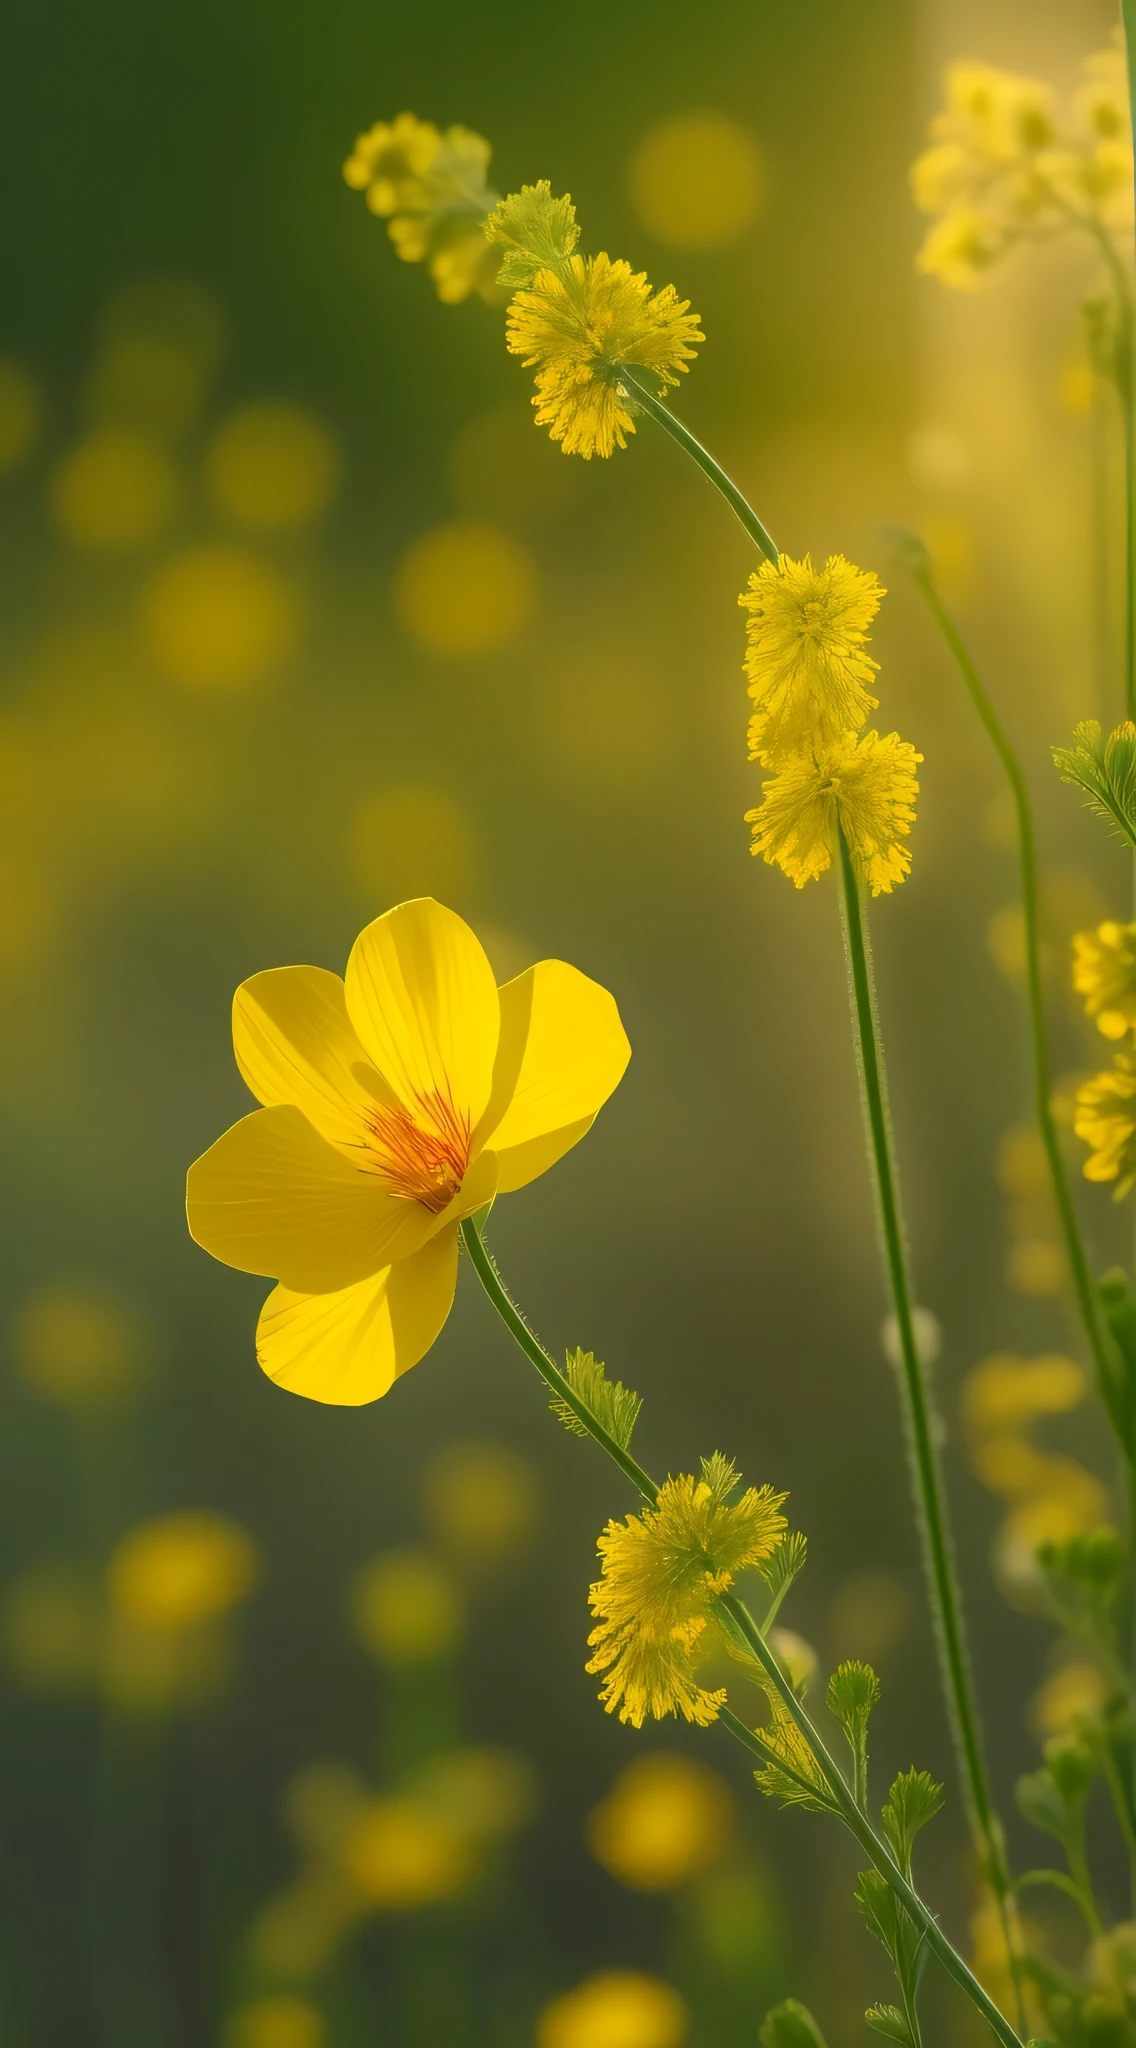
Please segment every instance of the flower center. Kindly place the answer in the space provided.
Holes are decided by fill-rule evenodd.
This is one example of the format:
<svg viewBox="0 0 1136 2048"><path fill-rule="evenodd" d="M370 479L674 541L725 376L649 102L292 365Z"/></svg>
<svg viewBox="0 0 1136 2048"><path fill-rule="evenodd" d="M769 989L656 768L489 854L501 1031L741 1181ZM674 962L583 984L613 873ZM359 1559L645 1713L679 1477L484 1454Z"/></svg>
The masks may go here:
<svg viewBox="0 0 1136 2048"><path fill-rule="evenodd" d="M448 1098L435 1092L417 1094L417 1116L403 1105L376 1108L368 1120L379 1154L378 1171L395 1197L419 1202L432 1214L440 1213L459 1190L468 1167L471 1135L468 1118L459 1115Z"/></svg>
<svg viewBox="0 0 1136 2048"><path fill-rule="evenodd" d="M826 603L821 599L813 599L804 601L801 607L802 636L818 641L825 637L828 629L828 612Z"/></svg>

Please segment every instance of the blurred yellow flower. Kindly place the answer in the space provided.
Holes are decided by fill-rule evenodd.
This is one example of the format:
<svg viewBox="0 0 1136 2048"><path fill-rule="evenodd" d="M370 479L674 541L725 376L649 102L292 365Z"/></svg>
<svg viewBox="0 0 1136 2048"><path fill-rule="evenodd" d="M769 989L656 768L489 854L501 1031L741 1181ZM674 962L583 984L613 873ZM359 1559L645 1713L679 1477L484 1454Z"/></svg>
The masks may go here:
<svg viewBox="0 0 1136 2048"><path fill-rule="evenodd" d="M696 1659L709 1620L711 1598L729 1588L738 1571L771 1555L786 1525L779 1511L785 1496L767 1486L749 1489L734 1505L727 1502L738 1476L724 1459L706 1463L701 1481L688 1474L666 1480L655 1504L621 1522L610 1522L598 1541L603 1577L590 1588L590 1604L599 1624L587 1639L594 1653L586 1668L591 1673L607 1673L600 1695L606 1710L639 1728L649 1714L658 1720L671 1713L704 1727L716 1719L727 1694L702 1690L695 1677Z"/></svg>
<svg viewBox="0 0 1136 2048"><path fill-rule="evenodd" d="M1087 82L1075 98L1073 124L1062 134L1051 88L1045 82L979 63L953 64L946 73L946 106L931 123L932 146L915 161L911 176L913 196L919 209L938 216L919 253L918 267L954 289L975 289L986 271L1016 245L1081 223L1096 235L1128 229L1132 216L1132 151L1123 50L1115 46L1086 59Z"/></svg>
<svg viewBox="0 0 1136 2048"><path fill-rule="evenodd" d="M500 651L518 636L532 616L537 594L537 571L529 553L506 533L486 522L454 521L428 531L411 544L398 562L393 581L394 605L399 624L408 637L431 654L450 659L479 659Z"/></svg>
<svg viewBox="0 0 1136 2048"><path fill-rule="evenodd" d="M85 409L95 426L130 429L151 441L178 442L199 418L207 393L206 367L195 352L178 341L151 334L127 332L101 350L86 381L84 392Z"/></svg>
<svg viewBox="0 0 1136 2048"><path fill-rule="evenodd" d="M251 1932L249 1945L254 1966L270 1978L297 1981L307 1980L328 1963L359 1918L362 1908L358 1891L341 1870L317 1865L267 1901L257 1916Z"/></svg>
<svg viewBox="0 0 1136 2048"><path fill-rule="evenodd" d="M823 570L814 570L809 555L799 562L783 556L778 564L763 562L738 600L748 612L745 666L755 707L749 727L750 757L771 768L858 731L879 701L867 690L878 667L864 651L869 626L885 593L873 572L860 571L841 556L829 556Z"/></svg>
<svg viewBox="0 0 1136 2048"><path fill-rule="evenodd" d="M26 1299L18 1312L13 1327L14 1352L24 1381L39 1395L65 1406L80 1406L133 1392L146 1373L153 1352L153 1334L145 1319L133 1305L102 1291L75 1285L59 1284L41 1289Z"/></svg>
<svg viewBox="0 0 1136 2048"><path fill-rule="evenodd" d="M523 1548L532 1536L539 1515L540 1493L532 1468L505 1446L475 1442L447 1444L433 1456L425 1472L423 1487L427 1515L435 1535L460 1566L493 1564Z"/></svg>
<svg viewBox="0 0 1136 2048"><path fill-rule="evenodd" d="M6 1663L16 1679L27 1687L48 1692L73 1692L91 1687L97 1675L103 1631L103 1615L98 1588L89 1570L77 1564L49 1563L30 1567L6 1590L3 1617L3 1640Z"/></svg>
<svg viewBox="0 0 1136 2048"><path fill-rule="evenodd" d="M1106 1490L1094 1476L1071 1460L1054 1461L1064 1468L1059 1478L1056 1474L1053 1489L1028 1496L1014 1506L996 1535L993 1552L995 1573L1006 1597L1028 1608L1041 1598L1042 1579L1035 1554L1043 1543L1064 1543L1103 1524L1109 1510Z"/></svg>
<svg viewBox="0 0 1136 2048"><path fill-rule="evenodd" d="M1126 1054L1117 1054L1111 1071L1100 1074L1077 1089L1074 1134L1093 1149L1083 1168L1084 1177L1093 1181L1115 1181L1114 1199L1121 1200L1136 1182L1136 1060Z"/></svg>
<svg viewBox="0 0 1136 2048"><path fill-rule="evenodd" d="M281 402L260 402L243 406L223 420L210 442L204 458L204 481L217 510L236 523L253 529L291 529L311 521L326 509L338 486L341 466L339 450L328 428L317 417L296 404Z"/></svg>
<svg viewBox="0 0 1136 2048"><path fill-rule="evenodd" d="M1136 923L1124 924L1109 919L1093 931L1077 932L1073 938L1073 987L1085 1000L1085 1013L1108 1039L1120 1040L1136 1027Z"/></svg>
<svg viewBox="0 0 1136 2048"><path fill-rule="evenodd" d="M530 1822L538 1806L539 1790L532 1766L519 1754L486 1745L435 1754L418 1767L406 1787L416 1801L442 1814L448 1822L477 1842L488 1843L510 1837Z"/></svg>
<svg viewBox="0 0 1136 2048"><path fill-rule="evenodd" d="M379 1797L364 1807L343 1845L344 1868L361 1895L375 1909L396 1912L412 1912L451 1897L466 1888L477 1867L476 1849L468 1833L431 1807L408 1798Z"/></svg>
<svg viewBox="0 0 1136 2048"><path fill-rule="evenodd" d="M514 294L507 319L507 346L537 372L536 418L567 453L609 457L634 429L631 402L618 374L623 366L642 368L664 388L675 384L697 352L693 344L704 339L687 300L679 300L672 285L654 294L645 275L603 253L591 258L568 256L559 273L547 268L536 273L531 286Z"/></svg>
<svg viewBox="0 0 1136 2048"><path fill-rule="evenodd" d="M184 550L157 568L142 595L142 628L147 649L159 667L178 683L206 691L239 689L258 682L292 650L298 627L297 597L274 564L253 554L225 546L203 545Z"/></svg>
<svg viewBox="0 0 1136 2048"><path fill-rule="evenodd" d="M406 1550L386 1552L370 1561L357 1576L351 1592L351 1610L357 1639L382 1663L395 1669L434 1663L453 1648L461 1633L463 1621L461 1598L451 1579L427 1553Z"/></svg>
<svg viewBox="0 0 1136 2048"><path fill-rule="evenodd" d="M455 304L475 290L493 303L500 299L495 283L498 260L485 239L484 224L499 198L486 183L492 146L481 136L457 124L443 132L405 112L390 123L379 122L358 138L342 171L347 185L364 193L369 210L388 221L388 233L400 257L407 262L427 260L440 299Z"/></svg>
<svg viewBox="0 0 1136 2048"><path fill-rule="evenodd" d="M425 783L399 783L380 789L359 806L349 828L350 865L355 880L370 901L402 901L420 893L447 899L469 893L479 877L478 847L471 823L461 805L445 791Z"/></svg>
<svg viewBox="0 0 1136 2048"><path fill-rule="evenodd" d="M13 467L28 453L38 437L42 422L42 401L38 385L21 366L9 359L0 358L0 471Z"/></svg>
<svg viewBox="0 0 1136 2048"><path fill-rule="evenodd" d="M203 1511L181 1511L139 1525L117 1543L108 1568L108 1592L113 1608L147 1630L177 1632L214 1620L248 1598L256 1586L260 1570L256 1549L246 1531L226 1517Z"/></svg>
<svg viewBox="0 0 1136 2048"><path fill-rule="evenodd" d="M260 1314L257 1357L276 1383L319 1400L352 1405L378 1398L431 1347L450 1311L456 1280L459 1223L495 1197L528 1184L580 1140L621 1077L631 1052L610 994L563 962L543 961L498 990L484 950L463 920L430 898L401 904L365 928L351 952L345 982L322 969L295 966L259 974L236 991L233 1030L238 1067L264 1107L233 1127L189 1170L188 1218L195 1239L225 1263L281 1280Z"/></svg>
<svg viewBox="0 0 1136 2048"><path fill-rule="evenodd" d="M799 889L828 870L838 851L838 831L843 831L856 873L874 895L889 893L910 871L910 854L901 842L914 822L914 800L919 791L914 768L924 758L894 733L883 738L873 730L857 739L854 733L787 762L772 780L763 783L763 803L745 816L753 828L752 853L761 855L767 864L778 864Z"/></svg>
<svg viewBox="0 0 1136 2048"><path fill-rule="evenodd" d="M722 1854L733 1830L734 1808L729 1788L718 1774L679 1752L660 1751L633 1761L620 1774L608 1795L589 1815L585 1835L592 1854L610 1874L632 1889L649 1892L669 1890L701 1872Z"/></svg>
<svg viewBox="0 0 1136 2048"><path fill-rule="evenodd" d="M307 1999L288 1995L272 1995L251 2000L231 2016L226 2029L225 2048L325 2048L329 2038L326 2021L320 2009Z"/></svg>
<svg viewBox="0 0 1136 2048"><path fill-rule="evenodd" d="M51 477L50 504L54 519L66 537L76 545L96 551L117 552L146 546L167 528L177 508L179 493L177 475L163 447L131 430L109 428L94 432L64 455Z"/></svg>
<svg viewBox="0 0 1136 2048"><path fill-rule="evenodd" d="M971 1438L1014 1430L1042 1416L1069 1412L1083 1400L1087 1388L1083 1370L1077 1362L1061 1354L1047 1354L1031 1359L1000 1353L986 1358L970 1370L963 1385L962 1410L964 1424Z"/></svg>
<svg viewBox="0 0 1136 2048"><path fill-rule="evenodd" d="M695 111L670 117L651 128L638 145L631 160L629 181L632 203L648 230L659 240L684 249L719 249L738 239L757 217L763 195L764 171L760 152L752 132L727 115L717 111Z"/></svg>
<svg viewBox="0 0 1136 2048"><path fill-rule="evenodd" d="M1083 1658L1074 1658L1061 1664L1041 1685L1031 1702L1031 1719L1039 1736L1044 1738L1065 1734L1081 1720L1095 1718L1106 1703L1110 1689L1100 1666Z"/></svg>
<svg viewBox="0 0 1136 2048"><path fill-rule="evenodd" d="M661 1980L633 1971L607 1971L589 1978L572 1991L556 1998L543 2008L537 2023L536 2048L680 2048L687 2035L689 2013L679 1993Z"/></svg>

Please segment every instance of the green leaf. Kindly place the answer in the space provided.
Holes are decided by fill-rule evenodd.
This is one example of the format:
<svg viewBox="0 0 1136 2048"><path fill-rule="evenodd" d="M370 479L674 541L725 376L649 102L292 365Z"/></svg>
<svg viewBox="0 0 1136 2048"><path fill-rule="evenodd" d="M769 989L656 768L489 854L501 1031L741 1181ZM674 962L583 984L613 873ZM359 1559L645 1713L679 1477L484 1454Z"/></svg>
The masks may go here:
<svg viewBox="0 0 1136 2048"><path fill-rule="evenodd" d="M714 1506L723 1505L741 1482L741 1475L731 1461L719 1452L715 1452L710 1459L700 1459L703 1482L709 1487Z"/></svg>
<svg viewBox="0 0 1136 2048"><path fill-rule="evenodd" d="M826 2044L814 2018L804 2005L793 1999L788 1999L767 2013L758 2031L758 2038L762 2048L826 2048Z"/></svg>
<svg viewBox="0 0 1136 2048"><path fill-rule="evenodd" d="M866 1751L868 1729L871 1713L880 1696L879 1680L871 1667L862 1661L844 1661L830 1677L826 1695L827 1708L840 1723L855 1754L860 1755Z"/></svg>
<svg viewBox="0 0 1136 2048"><path fill-rule="evenodd" d="M1019 1777L1015 1789L1016 1803L1023 1816L1031 1825L1054 1836L1064 1843L1068 1837L1070 1829L1070 1815L1065 1801L1053 1778L1046 1769Z"/></svg>
<svg viewBox="0 0 1136 2048"><path fill-rule="evenodd" d="M911 2030L903 2013L896 2006L878 2004L867 2009L864 2018L873 2029L900 2044L902 2048L915 2048Z"/></svg>
<svg viewBox="0 0 1136 2048"><path fill-rule="evenodd" d="M943 1803L943 1787L935 1782L927 1772L913 1769L896 1777L881 1812L881 1820L886 1837L903 1870L909 1870L913 1846L918 1833L939 1811Z"/></svg>
<svg viewBox="0 0 1136 2048"><path fill-rule="evenodd" d="M770 1556L757 1566L758 1572L770 1590L775 1607L779 1605L795 1578L805 1565L807 1554L807 1538L799 1532L789 1531L783 1536Z"/></svg>
<svg viewBox="0 0 1136 2048"><path fill-rule="evenodd" d="M501 200L484 224L488 241L500 244L507 251L498 274L497 282L512 289L527 287L542 268L561 272L580 238L574 208L569 196L553 197L548 180L543 180Z"/></svg>
<svg viewBox="0 0 1136 2048"><path fill-rule="evenodd" d="M628 1449L641 1406L641 1398L618 1382L607 1380L603 1363L596 1360L592 1353L578 1349L566 1355L565 1374L572 1391L623 1451ZM566 1401L554 1395L550 1404L553 1412L569 1431L586 1438L589 1432Z"/></svg>
<svg viewBox="0 0 1136 2048"><path fill-rule="evenodd" d="M1088 800L1088 808L1136 845L1136 726L1129 720L1114 730L1105 741L1098 721L1086 721L1075 727L1072 747L1053 749L1053 759L1063 780L1083 790Z"/></svg>
<svg viewBox="0 0 1136 2048"><path fill-rule="evenodd" d="M754 1773L755 1781L764 1795L779 1799L786 1806L795 1805L809 1811L838 1813L839 1809L828 1790L822 1771L808 1743L779 1695L771 1690L769 1694L770 1722L754 1731L769 1754L770 1761Z"/></svg>
<svg viewBox="0 0 1136 2048"><path fill-rule="evenodd" d="M860 1872L853 1896L868 1927L895 1961L902 1938L902 1921L910 1922L882 1874L873 1869Z"/></svg>

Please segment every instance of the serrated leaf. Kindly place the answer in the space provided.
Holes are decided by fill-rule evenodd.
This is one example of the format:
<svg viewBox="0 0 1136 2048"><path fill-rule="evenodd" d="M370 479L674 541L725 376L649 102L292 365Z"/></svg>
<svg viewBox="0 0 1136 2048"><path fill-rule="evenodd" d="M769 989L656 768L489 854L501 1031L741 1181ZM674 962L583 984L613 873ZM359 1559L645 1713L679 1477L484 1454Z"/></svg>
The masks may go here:
<svg viewBox="0 0 1136 2048"><path fill-rule="evenodd" d="M1088 799L1088 807L1136 846L1136 726L1129 720L1114 730L1105 741L1098 721L1085 721L1075 728L1071 747L1052 749L1054 762L1063 780L1081 789Z"/></svg>
<svg viewBox="0 0 1136 2048"><path fill-rule="evenodd" d="M900 1772L883 1804L880 1816L888 1843L902 1871L907 1872L911 1869L911 1855L916 1836L938 1812L943 1803L943 1788L935 1782L929 1771L912 1770Z"/></svg>
<svg viewBox="0 0 1136 2048"><path fill-rule="evenodd" d="M758 2039L762 2048L826 2048L824 2038L811 2013L805 2006L793 1999L787 1999L767 2013L758 2031Z"/></svg>
<svg viewBox="0 0 1136 2048"><path fill-rule="evenodd" d="M905 1921L908 1917L899 1904L886 1880L880 1872L873 1869L859 1872L853 1896L867 1925L894 1960L900 1943L902 1932L901 1915Z"/></svg>
<svg viewBox="0 0 1136 2048"><path fill-rule="evenodd" d="M580 236L573 205L568 195L553 197L548 180L542 180L502 199L484 223L487 239L507 250L496 281L513 289L529 286L539 271L546 269L562 272Z"/></svg>
<svg viewBox="0 0 1136 2048"><path fill-rule="evenodd" d="M808 1743L779 1695L770 1690L769 1696L771 1717L769 1723L754 1732L769 1754L770 1761L754 1773L756 1784L765 1795L810 1811L834 1813L839 1811L829 1791L821 1769Z"/></svg>
<svg viewBox="0 0 1136 2048"><path fill-rule="evenodd" d="M641 1398L618 1382L607 1380L603 1363L595 1359L593 1353L578 1349L565 1355L565 1376L572 1391L621 1450L628 1450L641 1407ZM588 1430L566 1401L554 1394L550 1403L552 1411L570 1432L582 1437L588 1437Z"/></svg>
<svg viewBox="0 0 1136 2048"><path fill-rule="evenodd" d="M911 2030L903 2013L893 2005L877 2004L867 2009L864 2016L866 2021L875 2031L900 2044L902 2048L915 2048Z"/></svg>
<svg viewBox="0 0 1136 2048"><path fill-rule="evenodd" d="M853 1749L858 1751L865 1747L871 1713L880 1696L879 1680L870 1666L861 1661L849 1660L839 1665L829 1680L826 1696L827 1708L840 1723Z"/></svg>
<svg viewBox="0 0 1136 2048"><path fill-rule="evenodd" d="M807 1557L807 1539L801 1532L787 1531L768 1558L756 1567L769 1589L777 1606L795 1578L804 1567Z"/></svg>
<svg viewBox="0 0 1136 2048"><path fill-rule="evenodd" d="M731 1461L718 1451L709 1458L700 1460L703 1482L709 1487L713 1504L717 1506L725 1504L729 1496L741 1482L741 1475Z"/></svg>

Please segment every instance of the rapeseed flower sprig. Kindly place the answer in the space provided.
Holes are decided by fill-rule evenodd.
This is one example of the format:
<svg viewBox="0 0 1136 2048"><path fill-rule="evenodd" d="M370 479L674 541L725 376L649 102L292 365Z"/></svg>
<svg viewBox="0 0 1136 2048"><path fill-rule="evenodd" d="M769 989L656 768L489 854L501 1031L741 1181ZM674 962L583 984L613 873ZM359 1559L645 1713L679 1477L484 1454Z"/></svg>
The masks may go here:
<svg viewBox="0 0 1136 2048"><path fill-rule="evenodd" d="M932 146L917 159L910 175L917 207L936 218L919 253L918 267L953 290L977 290L986 273L1022 242L1042 240L1068 229L1085 229L1114 248L1131 228L1134 174L1124 50L1115 45L1086 59L1084 82L1067 117L1060 117L1048 83L983 63L957 62L946 71L946 105L931 123Z"/></svg>
<svg viewBox="0 0 1136 2048"><path fill-rule="evenodd" d="M648 1715L658 1720L672 1714L703 1727L715 1720L727 1698L724 1689L709 1693L698 1685L694 1667L705 1650L712 1599L731 1588L738 1571L768 1560L784 1532L783 1496L767 1486L751 1488L733 1505L729 1499L739 1475L720 1455L703 1463L701 1479L688 1474L666 1480L654 1505L620 1522L611 1521L598 1542L603 1574L588 1596L598 1624L588 1639L594 1653L587 1671L607 1674L600 1696L607 1711L640 1728Z"/></svg>
<svg viewBox="0 0 1136 2048"><path fill-rule="evenodd" d="M1113 1066L1084 1084L1077 1092L1074 1126L1075 1135L1090 1147L1090 1155L1083 1167L1084 1178L1096 1182L1113 1182L1113 1200L1122 1200L1136 1184L1136 1059L1129 1053L1116 1054Z"/></svg>
<svg viewBox="0 0 1136 2048"><path fill-rule="evenodd" d="M1136 1028L1136 923L1123 924L1108 919L1094 930L1074 934L1073 988L1084 1000L1085 1013L1105 1038L1118 1042Z"/></svg>
<svg viewBox="0 0 1136 2048"><path fill-rule="evenodd" d="M902 843L915 819L914 801L919 789L914 770L923 757L894 733L882 738L872 730L858 738L852 732L827 745L790 759L773 779L763 784L763 802L745 816L753 828L753 853L778 866L800 888L826 871L839 856L840 837L843 833L857 878L875 894L888 893L910 872L910 853Z"/></svg>

